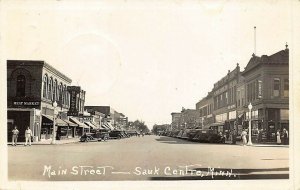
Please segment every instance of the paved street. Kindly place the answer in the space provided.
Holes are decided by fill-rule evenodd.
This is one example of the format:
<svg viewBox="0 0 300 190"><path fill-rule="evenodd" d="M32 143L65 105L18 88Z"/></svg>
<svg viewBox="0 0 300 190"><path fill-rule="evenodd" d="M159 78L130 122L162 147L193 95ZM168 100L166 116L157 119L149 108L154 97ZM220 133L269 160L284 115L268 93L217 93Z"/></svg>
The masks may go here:
<svg viewBox="0 0 300 190"><path fill-rule="evenodd" d="M134 137L120 140L112 140L105 142L75 143L59 145L34 145L30 147L25 147L20 145L16 147L8 146L8 160L9 180L91 180L95 181L106 180L178 180L197 179L201 180L208 179L261 179L288 178L288 152L289 148L283 147L245 147L238 145L196 143L174 138L161 136Z"/></svg>

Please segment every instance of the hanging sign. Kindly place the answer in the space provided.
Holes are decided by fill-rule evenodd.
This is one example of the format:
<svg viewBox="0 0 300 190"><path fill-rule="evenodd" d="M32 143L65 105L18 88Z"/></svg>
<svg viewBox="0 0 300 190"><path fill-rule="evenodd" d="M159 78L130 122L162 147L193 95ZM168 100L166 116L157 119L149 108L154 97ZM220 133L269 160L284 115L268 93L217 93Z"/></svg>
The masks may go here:
<svg viewBox="0 0 300 190"><path fill-rule="evenodd" d="M69 91L70 97L70 105L69 109L67 113L68 116L78 116L78 112L79 112L77 108L78 103L78 99L77 96L80 92L80 90L81 90L79 86L68 86L67 89L68 93Z"/></svg>

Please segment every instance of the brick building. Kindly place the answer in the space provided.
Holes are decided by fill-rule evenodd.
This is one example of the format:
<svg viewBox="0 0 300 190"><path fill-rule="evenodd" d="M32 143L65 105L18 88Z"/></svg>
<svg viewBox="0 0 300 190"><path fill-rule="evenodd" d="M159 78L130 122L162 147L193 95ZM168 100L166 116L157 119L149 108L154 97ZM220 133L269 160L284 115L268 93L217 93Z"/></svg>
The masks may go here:
<svg viewBox="0 0 300 190"><path fill-rule="evenodd" d="M59 71L54 68L50 65L43 61L13 60L7 60L7 104L8 126L7 131L9 142L11 139L11 131L14 126L17 126L20 132L20 140L23 141L26 127L29 126L33 132L34 140L46 139L52 137L54 110L53 103L55 100L58 104L58 108L59 116L56 123L58 127L57 131L76 127L76 124L69 122L66 113L69 107L69 94L66 89L71 84L72 80Z"/></svg>
<svg viewBox="0 0 300 190"><path fill-rule="evenodd" d="M280 51L270 56L264 55L260 57L253 54L242 74L244 78L244 85L245 91L244 98L245 100L243 105L246 115L246 124L249 118L249 112L247 107L250 102L253 106L252 113L252 129L253 139L257 135L258 129L262 129L264 132L264 140L266 141L275 142L276 138L276 131L285 128L289 131L289 50L286 44L286 49Z"/></svg>

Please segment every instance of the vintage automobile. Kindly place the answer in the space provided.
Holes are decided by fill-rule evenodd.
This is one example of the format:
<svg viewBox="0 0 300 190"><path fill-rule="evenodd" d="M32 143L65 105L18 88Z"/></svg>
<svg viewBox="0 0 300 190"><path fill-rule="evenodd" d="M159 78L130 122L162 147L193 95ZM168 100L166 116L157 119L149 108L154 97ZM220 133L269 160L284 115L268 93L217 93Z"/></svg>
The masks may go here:
<svg viewBox="0 0 300 190"><path fill-rule="evenodd" d="M85 133L85 134L81 136L80 140L81 142L100 141L104 141L108 140L108 132L103 132L97 131L93 133Z"/></svg>
<svg viewBox="0 0 300 190"><path fill-rule="evenodd" d="M96 139L96 134L94 133L83 133L85 134L81 136L80 139L81 142L87 142L94 141L98 141L97 137Z"/></svg>
<svg viewBox="0 0 300 190"><path fill-rule="evenodd" d="M225 139L224 136L216 133L213 130L209 129L200 129L202 130L198 130L198 132L196 134L192 139L192 140L197 142L214 143L225 143Z"/></svg>
<svg viewBox="0 0 300 190"><path fill-rule="evenodd" d="M120 139L125 137L123 132L119 130L112 130L114 131L110 131L109 134L109 138L114 139Z"/></svg>

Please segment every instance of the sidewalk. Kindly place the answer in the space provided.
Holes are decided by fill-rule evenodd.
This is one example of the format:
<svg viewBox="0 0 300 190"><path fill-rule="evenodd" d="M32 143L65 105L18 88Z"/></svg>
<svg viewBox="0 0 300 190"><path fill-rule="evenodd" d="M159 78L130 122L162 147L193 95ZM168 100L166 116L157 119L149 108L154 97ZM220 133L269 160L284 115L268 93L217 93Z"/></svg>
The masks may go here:
<svg viewBox="0 0 300 190"><path fill-rule="evenodd" d="M66 144L79 142L79 138L69 138L71 139L57 140L56 141L55 145ZM51 139L47 139L49 140L46 140L34 142L30 143L33 145L53 145L51 144L52 140ZM19 145L23 145L26 143L24 142L19 142L17 143L18 147ZM11 145L13 144L10 142L6 144Z"/></svg>
<svg viewBox="0 0 300 190"><path fill-rule="evenodd" d="M260 143L262 144L252 143L253 145L251 146L256 147L284 147L288 148L290 146L288 145L282 145L266 143L267 144ZM231 141L229 144L229 141L226 141L226 144L233 145L237 145L242 146L242 141L236 141L236 144L231 144Z"/></svg>

